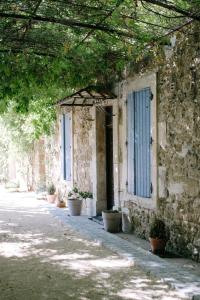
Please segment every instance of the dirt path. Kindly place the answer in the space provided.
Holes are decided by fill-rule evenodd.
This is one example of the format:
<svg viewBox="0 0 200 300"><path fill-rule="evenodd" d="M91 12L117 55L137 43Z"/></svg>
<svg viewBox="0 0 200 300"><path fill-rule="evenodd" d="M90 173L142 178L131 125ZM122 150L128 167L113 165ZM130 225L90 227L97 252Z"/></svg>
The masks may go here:
<svg viewBox="0 0 200 300"><path fill-rule="evenodd" d="M42 201L37 200L29 194L15 193L5 194L1 193L0 198L0 300L65 300L70 299L83 300L132 299L136 300L157 299L161 300L182 299L164 283L149 276L134 266L127 260L123 259L114 253L93 242L87 240L63 225L49 214L46 204Z"/></svg>

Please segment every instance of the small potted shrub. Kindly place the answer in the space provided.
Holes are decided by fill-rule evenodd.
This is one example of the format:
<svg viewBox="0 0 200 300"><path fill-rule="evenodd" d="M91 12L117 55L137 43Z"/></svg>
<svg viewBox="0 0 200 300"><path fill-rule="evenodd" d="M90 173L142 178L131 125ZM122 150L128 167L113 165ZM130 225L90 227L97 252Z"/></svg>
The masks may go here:
<svg viewBox="0 0 200 300"><path fill-rule="evenodd" d="M79 193L78 187L77 189L76 186L73 190L68 193L68 197L67 200L69 212L71 216L79 216L81 215L82 203L82 199Z"/></svg>
<svg viewBox="0 0 200 300"><path fill-rule="evenodd" d="M151 246L152 253L157 254L164 254L167 241L169 237L168 236L165 224L164 222L156 217L155 216L150 225L150 231L149 238Z"/></svg>
<svg viewBox="0 0 200 300"><path fill-rule="evenodd" d="M64 200L62 198L61 200L57 200L56 206L60 208L65 208L66 206L66 204Z"/></svg>
<svg viewBox="0 0 200 300"><path fill-rule="evenodd" d="M51 183L47 188L47 199L49 203L54 203L56 198L56 193L55 195L56 189L53 183Z"/></svg>
<svg viewBox="0 0 200 300"><path fill-rule="evenodd" d="M91 217L94 216L93 207L94 204L93 195L91 192L79 192L80 196L85 200L86 204L86 212L87 216Z"/></svg>
<svg viewBox="0 0 200 300"><path fill-rule="evenodd" d="M106 210L102 211L103 222L104 224L104 229L109 232L113 233L117 233L121 231L122 215L122 213L117 210Z"/></svg>
<svg viewBox="0 0 200 300"><path fill-rule="evenodd" d="M58 193L57 197L56 206L60 208L65 208L66 206L66 201L64 200L66 196L66 191L64 194Z"/></svg>

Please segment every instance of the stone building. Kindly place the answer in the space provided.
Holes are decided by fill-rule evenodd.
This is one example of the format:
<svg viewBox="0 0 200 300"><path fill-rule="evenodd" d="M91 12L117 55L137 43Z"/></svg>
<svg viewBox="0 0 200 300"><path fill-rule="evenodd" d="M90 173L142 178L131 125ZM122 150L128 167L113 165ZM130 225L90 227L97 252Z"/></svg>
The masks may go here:
<svg viewBox="0 0 200 300"><path fill-rule="evenodd" d="M149 224L150 220L155 213L164 219L170 230L170 238L169 249L200 261L200 38L197 27L193 26L187 29L188 34L179 34L171 39L171 46L166 46L158 61L148 61L135 66L129 66L129 70L123 80L115 85L111 93L108 89L98 91L91 87L82 90L60 101L58 111L59 116L58 121L56 139L51 141L48 157L51 163L49 178L53 178L57 183L58 188L61 193L75 186L82 190L92 192L94 197L94 214L99 214L103 209L115 207L121 208L124 213L124 229L131 226L135 233L144 238L148 238Z"/></svg>

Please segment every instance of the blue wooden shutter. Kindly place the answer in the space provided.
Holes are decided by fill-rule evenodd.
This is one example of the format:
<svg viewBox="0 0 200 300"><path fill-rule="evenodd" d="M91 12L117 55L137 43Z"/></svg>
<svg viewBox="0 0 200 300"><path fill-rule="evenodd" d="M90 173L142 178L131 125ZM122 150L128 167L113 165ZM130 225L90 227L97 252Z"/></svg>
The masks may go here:
<svg viewBox="0 0 200 300"><path fill-rule="evenodd" d="M134 194L135 189L134 186L134 104L133 93L130 93L128 96L127 108L128 110L128 192L132 194Z"/></svg>
<svg viewBox="0 0 200 300"><path fill-rule="evenodd" d="M150 128L151 130L150 109L151 94L150 87L142 90L132 93L132 98L129 94L128 103L128 118L131 120L128 120L128 190L129 192L142 197L147 197L147 198L151 196L151 158L150 147L151 135Z"/></svg>
<svg viewBox="0 0 200 300"><path fill-rule="evenodd" d="M65 114L65 164L66 180L71 180L71 118L69 114Z"/></svg>
<svg viewBox="0 0 200 300"><path fill-rule="evenodd" d="M134 93L134 101L135 109L134 113L135 117L135 138L134 142L135 154L135 194L139 196L146 197L150 197L151 193L151 178L150 174L151 172L150 159L151 161L150 154L150 144L151 138L150 127L150 99L151 93L149 87L140 91Z"/></svg>
<svg viewBox="0 0 200 300"><path fill-rule="evenodd" d="M63 178L65 180L71 180L71 118L69 114L64 114L62 115L61 124L61 158L62 164L61 162Z"/></svg>
<svg viewBox="0 0 200 300"><path fill-rule="evenodd" d="M61 117L61 127L60 125L61 131L61 162L62 178L64 179L66 178L65 165L65 150L64 152L65 146L65 117L64 113Z"/></svg>

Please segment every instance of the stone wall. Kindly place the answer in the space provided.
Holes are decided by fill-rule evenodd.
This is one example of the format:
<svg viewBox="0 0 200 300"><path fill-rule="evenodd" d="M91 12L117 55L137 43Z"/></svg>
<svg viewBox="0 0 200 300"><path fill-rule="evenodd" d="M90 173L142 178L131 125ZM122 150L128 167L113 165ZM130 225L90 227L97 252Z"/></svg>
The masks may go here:
<svg viewBox="0 0 200 300"><path fill-rule="evenodd" d="M170 230L170 241L168 244L168 248L185 256L193 257L195 260L200 261L200 38L197 27L193 26L192 28L187 27L188 33L187 35L178 34L173 40L174 45L172 49L165 49L165 57L160 64L151 63L157 70L157 124L158 138L157 142L158 174L158 190L157 205L153 210L125 198L124 205L129 214L135 232L142 237L148 238L149 224L150 220L155 213L164 219Z"/></svg>
<svg viewBox="0 0 200 300"><path fill-rule="evenodd" d="M200 261L200 38L199 34L195 34L199 28L192 28L187 37L179 36L173 54L166 62L165 66L161 67L158 76L159 99L158 108L158 123L160 135L159 140L159 164L160 182L163 192L160 196L159 203L159 208L161 213L169 226L171 234L170 245L172 249L184 255L192 256Z"/></svg>
<svg viewBox="0 0 200 300"><path fill-rule="evenodd" d="M52 181L59 189L59 185L61 180L61 171L60 150L60 138L59 125L60 123L59 114L56 122L54 126L53 133L51 136L45 137L45 163L46 181L46 185L50 184Z"/></svg>
<svg viewBox="0 0 200 300"><path fill-rule="evenodd" d="M93 134L92 130L92 126L93 122L90 109L86 107L84 108L78 108L74 109L73 114L73 163L74 183L80 190L92 192L93 187L92 186L92 146L94 143L92 134Z"/></svg>
<svg viewBox="0 0 200 300"><path fill-rule="evenodd" d="M168 248L183 255L192 257L200 262L200 36L194 33L199 29L194 27L190 28L187 36L179 34L173 40L172 49L165 48L165 56L160 63L148 62L139 74L134 73L133 79L129 77L118 86L119 90L118 95L119 102L116 106L113 133L115 137L114 151L115 181L115 199L129 215L129 221L132 225L133 230L142 238L148 238L150 220L156 213L165 221L170 230L170 240ZM152 176L154 189L152 199L132 199L127 193L126 183L127 177L126 115L126 98L129 86L132 90L136 87L133 81L137 82L137 87L144 83L146 77L146 85L153 87L154 98L152 102L153 106L153 167L154 171ZM72 148L73 158L72 163L73 167L72 182L62 181L60 147L61 142L59 116L55 129L55 134L45 140L45 155L46 165L45 170L46 182L52 181L56 184L58 192L62 194L75 185L80 189L86 191L95 191L103 177L98 175L97 166L99 150L96 143L98 136L94 129L98 129L95 110L87 108L68 108L72 116ZM67 108L62 108L61 113L65 112ZM101 201L96 191L95 196Z"/></svg>
<svg viewBox="0 0 200 300"><path fill-rule="evenodd" d="M45 146L45 139L43 138L39 139L41 140L35 141L33 149L32 160L31 159L32 171L32 189L37 192L45 191L46 187L46 165Z"/></svg>
<svg viewBox="0 0 200 300"><path fill-rule="evenodd" d="M50 137L45 137L45 170L46 186L52 182L53 182L56 187L58 198L61 199L64 197L65 201L68 193L72 188L72 187L77 186L79 190L92 192L92 144L93 140L92 135L92 117L89 108L60 108L57 114L57 120L55 124L53 133ZM72 120L72 177L71 181L67 181L62 179L61 158L61 125L60 118L63 113L70 113Z"/></svg>

